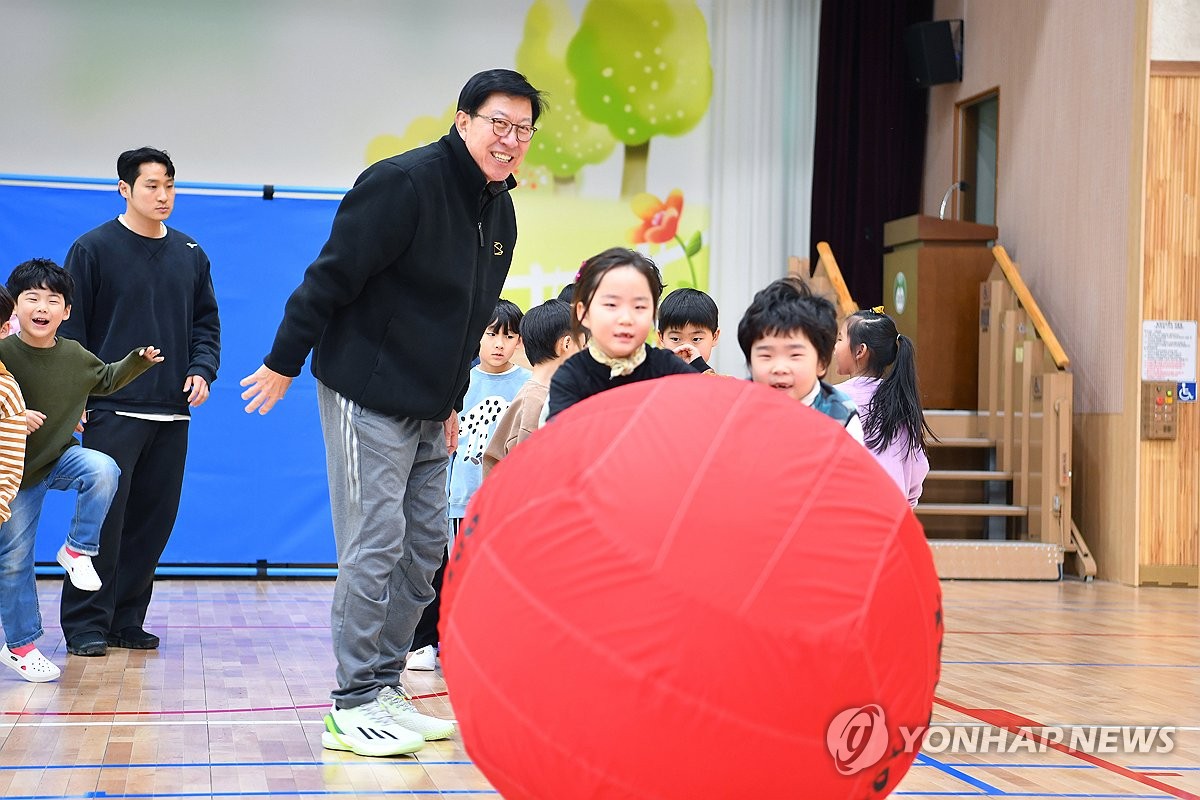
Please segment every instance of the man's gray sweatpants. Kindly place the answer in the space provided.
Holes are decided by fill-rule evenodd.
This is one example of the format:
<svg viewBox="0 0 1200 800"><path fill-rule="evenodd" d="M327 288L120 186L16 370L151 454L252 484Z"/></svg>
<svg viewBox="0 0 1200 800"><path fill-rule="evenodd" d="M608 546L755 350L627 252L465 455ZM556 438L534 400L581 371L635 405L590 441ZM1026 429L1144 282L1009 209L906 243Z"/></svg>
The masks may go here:
<svg viewBox="0 0 1200 800"><path fill-rule="evenodd" d="M420 614L434 596L431 582L448 542L446 481L448 461L442 422L389 416L357 405L317 381L317 392L322 429L326 447L329 488L338 566L332 609L332 635L338 687L331 695L338 708L353 707L371 701L384 686L398 686Z"/></svg>

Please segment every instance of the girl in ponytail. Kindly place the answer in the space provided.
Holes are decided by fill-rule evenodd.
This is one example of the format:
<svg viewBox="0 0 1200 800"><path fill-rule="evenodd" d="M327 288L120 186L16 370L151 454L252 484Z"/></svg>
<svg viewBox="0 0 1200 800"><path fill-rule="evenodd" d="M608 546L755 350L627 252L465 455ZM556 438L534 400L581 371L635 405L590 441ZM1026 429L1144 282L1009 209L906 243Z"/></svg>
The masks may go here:
<svg viewBox="0 0 1200 800"><path fill-rule="evenodd" d="M923 415L916 374L914 345L909 338L898 333L894 320L884 313L882 307L855 312L841 323L835 345L834 360L838 374L851 376L837 387L854 399L861 415L866 446L907 496L910 506L916 507L929 467L925 445L925 434L932 435Z"/></svg>

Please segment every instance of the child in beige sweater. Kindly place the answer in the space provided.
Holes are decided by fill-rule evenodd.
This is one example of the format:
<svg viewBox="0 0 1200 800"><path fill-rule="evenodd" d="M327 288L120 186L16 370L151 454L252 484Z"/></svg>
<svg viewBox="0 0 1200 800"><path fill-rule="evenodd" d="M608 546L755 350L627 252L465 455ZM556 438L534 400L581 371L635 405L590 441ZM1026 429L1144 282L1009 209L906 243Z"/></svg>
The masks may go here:
<svg viewBox="0 0 1200 800"><path fill-rule="evenodd" d="M565 360L579 350L581 345L571 334L571 317L569 304L561 300L551 299L525 313L520 325L521 336L532 371L532 376L517 393L509 407L497 422L482 460L483 475L485 479L491 468L537 428L547 401L550 381L554 373Z"/></svg>

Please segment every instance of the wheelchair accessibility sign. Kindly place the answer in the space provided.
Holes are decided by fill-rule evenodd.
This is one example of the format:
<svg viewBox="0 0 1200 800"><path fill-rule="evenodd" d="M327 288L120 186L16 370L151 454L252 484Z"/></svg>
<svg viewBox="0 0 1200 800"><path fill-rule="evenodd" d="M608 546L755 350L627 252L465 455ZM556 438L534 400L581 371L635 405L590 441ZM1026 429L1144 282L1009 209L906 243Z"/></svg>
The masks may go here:
<svg viewBox="0 0 1200 800"><path fill-rule="evenodd" d="M1185 403L1192 403L1197 401L1197 382L1181 382L1177 384L1177 390L1176 395L1178 402Z"/></svg>

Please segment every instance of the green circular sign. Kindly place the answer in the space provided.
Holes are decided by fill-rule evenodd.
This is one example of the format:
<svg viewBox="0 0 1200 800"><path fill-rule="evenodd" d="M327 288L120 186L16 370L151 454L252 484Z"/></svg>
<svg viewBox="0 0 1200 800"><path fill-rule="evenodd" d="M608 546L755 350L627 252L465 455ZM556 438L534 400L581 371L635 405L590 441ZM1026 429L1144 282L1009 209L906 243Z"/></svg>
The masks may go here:
<svg viewBox="0 0 1200 800"><path fill-rule="evenodd" d="M900 315L904 313L907 297L907 281L904 272L897 272L894 280L893 293L893 307L896 314Z"/></svg>

